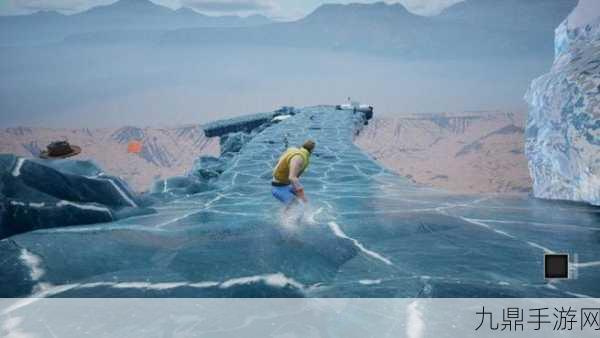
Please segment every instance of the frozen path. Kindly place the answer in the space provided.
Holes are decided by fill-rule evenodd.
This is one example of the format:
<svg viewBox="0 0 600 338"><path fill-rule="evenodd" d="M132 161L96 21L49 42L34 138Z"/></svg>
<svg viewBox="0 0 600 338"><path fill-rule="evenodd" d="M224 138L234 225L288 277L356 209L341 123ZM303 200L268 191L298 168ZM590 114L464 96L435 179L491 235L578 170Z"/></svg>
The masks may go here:
<svg viewBox="0 0 600 338"><path fill-rule="evenodd" d="M386 171L352 144L352 139L362 122L362 116L328 107L312 107L263 131L246 144L218 180L219 190L194 195L160 206L157 214L136 217L113 223L43 230L11 237L0 242L0 288L5 296L41 295L48 296L90 296L141 297L146 296L211 297L230 296L253 297L566 297L582 295L600 297L600 209L581 205L520 198L457 195L414 185L403 178ZM282 224L279 204L271 197L269 184L272 166L286 145L298 145L306 138L316 139L317 146L310 168L302 180L311 201L300 224ZM567 252L578 257L577 279L548 284L543 278L542 261L544 252Z"/></svg>

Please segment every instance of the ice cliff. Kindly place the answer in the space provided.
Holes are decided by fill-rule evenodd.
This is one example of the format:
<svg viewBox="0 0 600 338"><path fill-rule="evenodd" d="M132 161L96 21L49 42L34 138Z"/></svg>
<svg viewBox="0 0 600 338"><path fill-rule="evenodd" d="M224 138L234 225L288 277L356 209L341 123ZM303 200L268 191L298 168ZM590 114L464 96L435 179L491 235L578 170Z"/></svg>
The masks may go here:
<svg viewBox="0 0 600 338"><path fill-rule="evenodd" d="M581 201L600 206L600 8L597 1L582 0L572 14L556 29L555 46L555 60L550 72L534 80L526 96L530 109L526 131L526 153L533 182L534 195L539 198L564 200Z"/></svg>

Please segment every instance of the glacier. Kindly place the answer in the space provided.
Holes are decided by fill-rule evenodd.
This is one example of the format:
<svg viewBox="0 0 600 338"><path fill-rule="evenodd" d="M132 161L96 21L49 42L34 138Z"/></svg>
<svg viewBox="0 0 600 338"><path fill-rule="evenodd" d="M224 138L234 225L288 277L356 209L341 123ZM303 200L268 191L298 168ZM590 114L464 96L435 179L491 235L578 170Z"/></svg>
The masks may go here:
<svg viewBox="0 0 600 338"><path fill-rule="evenodd" d="M580 2L571 15L556 29L555 44L555 60L550 72L534 80L531 85L526 97L530 107L526 131L526 153L533 182L533 191L536 197L547 199L581 201L600 206L600 8L597 1L584 1Z"/></svg>
<svg viewBox="0 0 600 338"><path fill-rule="evenodd" d="M336 109L332 106L316 106L297 109L294 116L253 130L250 138L237 135L217 161L219 168L205 183L211 187L194 192L185 188L198 175L193 174L157 184L153 192L155 212L96 224L55 227L18 234L0 240L0 297L555 297L600 296L600 252L597 234L600 230L600 209L580 203L541 200L524 196L460 195L413 184L409 180L386 170L352 143L366 121L363 113ZM317 141L311 165L302 179L310 202L292 219L282 217L280 204L270 194L271 167L286 146L301 144L307 137ZM573 279L550 281L543 279L543 255L552 252L570 253Z"/></svg>

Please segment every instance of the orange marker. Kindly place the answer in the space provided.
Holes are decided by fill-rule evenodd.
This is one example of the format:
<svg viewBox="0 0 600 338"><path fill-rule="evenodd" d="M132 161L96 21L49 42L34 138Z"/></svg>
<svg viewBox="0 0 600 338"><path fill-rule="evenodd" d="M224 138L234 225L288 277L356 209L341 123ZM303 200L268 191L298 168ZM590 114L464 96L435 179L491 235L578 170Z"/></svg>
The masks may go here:
<svg viewBox="0 0 600 338"><path fill-rule="evenodd" d="M140 153L142 148L142 144L141 141L135 140L129 142L127 150L128 153Z"/></svg>

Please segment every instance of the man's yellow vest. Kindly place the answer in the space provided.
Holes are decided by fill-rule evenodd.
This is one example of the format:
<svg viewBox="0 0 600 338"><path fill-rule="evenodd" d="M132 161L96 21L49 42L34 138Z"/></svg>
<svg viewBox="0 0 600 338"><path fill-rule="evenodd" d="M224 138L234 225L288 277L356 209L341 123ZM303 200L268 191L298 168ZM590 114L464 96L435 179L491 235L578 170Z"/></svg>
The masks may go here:
<svg viewBox="0 0 600 338"><path fill-rule="evenodd" d="M310 155L309 151L303 148L289 148L282 154L278 161L278 162L273 171L273 177L277 182L285 184L290 184L289 176L290 172L290 165L291 159L295 156L301 156L303 160L303 166L299 174L300 176L308 166L309 162Z"/></svg>

